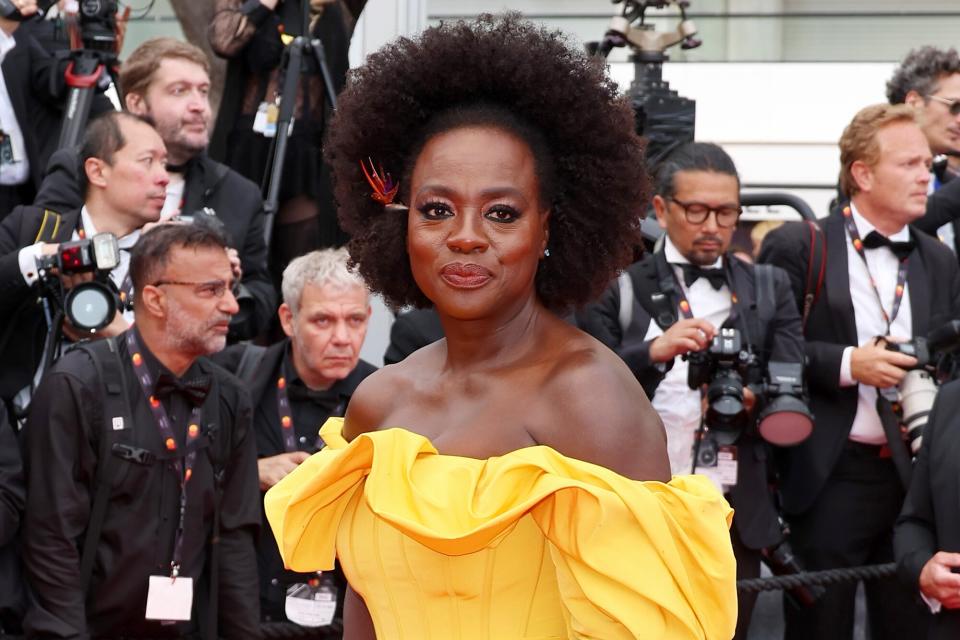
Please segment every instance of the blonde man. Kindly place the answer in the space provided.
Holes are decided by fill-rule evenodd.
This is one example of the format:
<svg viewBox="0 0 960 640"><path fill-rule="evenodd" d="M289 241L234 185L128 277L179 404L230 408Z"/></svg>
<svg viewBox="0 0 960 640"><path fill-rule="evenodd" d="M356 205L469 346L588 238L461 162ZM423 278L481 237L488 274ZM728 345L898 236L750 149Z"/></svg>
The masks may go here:
<svg viewBox="0 0 960 640"><path fill-rule="evenodd" d="M834 212L818 222L826 254L826 274L820 291L810 290L807 283L810 231L804 223L789 223L766 235L759 259L783 267L790 276L799 307L806 291L815 294L805 331L810 406L817 420L812 437L779 457L782 503L791 528L793 549L806 568L814 570L888 562L893 559L892 528L900 510L912 470L911 455L890 404L897 396L897 387L917 360L886 349L886 343L925 335L960 314L960 274L953 254L935 239L911 229L910 224L924 214L932 159L929 146L910 106L873 105L858 112L840 137L841 189L844 198ZM787 638L851 639L856 583L827 586L825 595L811 608L786 605ZM929 615L915 603L914 593L890 579L865 582L872 638L921 637Z"/></svg>

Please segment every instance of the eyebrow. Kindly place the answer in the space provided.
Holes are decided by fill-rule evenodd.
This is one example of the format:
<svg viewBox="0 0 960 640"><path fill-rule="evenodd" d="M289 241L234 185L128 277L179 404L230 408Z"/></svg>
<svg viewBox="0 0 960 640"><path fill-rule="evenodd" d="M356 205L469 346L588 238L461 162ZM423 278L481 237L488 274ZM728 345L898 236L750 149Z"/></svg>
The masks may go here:
<svg viewBox="0 0 960 640"><path fill-rule="evenodd" d="M519 199L524 199L523 192L515 187L505 185L486 188L480 191L479 195L484 198L489 198L507 196L515 197ZM453 198L457 193L457 191L446 186L438 184L425 184L417 193L418 197L426 192L432 192L445 197Z"/></svg>

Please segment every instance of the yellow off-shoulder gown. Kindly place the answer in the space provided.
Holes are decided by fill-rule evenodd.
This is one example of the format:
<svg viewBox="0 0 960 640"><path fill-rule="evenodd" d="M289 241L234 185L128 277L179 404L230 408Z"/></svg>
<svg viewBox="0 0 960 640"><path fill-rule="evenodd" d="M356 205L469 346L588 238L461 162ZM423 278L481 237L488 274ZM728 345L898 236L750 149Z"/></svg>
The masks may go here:
<svg viewBox="0 0 960 640"><path fill-rule="evenodd" d="M733 511L709 481L699 476L676 477L669 483L632 481L602 467L562 456L547 446L534 446L485 460L439 454L426 438L398 428L364 434L348 444L341 436L342 419L330 419L320 431L328 447L311 457L266 494L266 511L287 567L298 571L331 570L338 555L349 582L367 603L379 640L660 639L700 638L726 640L733 636L736 620L735 564L728 531Z"/></svg>

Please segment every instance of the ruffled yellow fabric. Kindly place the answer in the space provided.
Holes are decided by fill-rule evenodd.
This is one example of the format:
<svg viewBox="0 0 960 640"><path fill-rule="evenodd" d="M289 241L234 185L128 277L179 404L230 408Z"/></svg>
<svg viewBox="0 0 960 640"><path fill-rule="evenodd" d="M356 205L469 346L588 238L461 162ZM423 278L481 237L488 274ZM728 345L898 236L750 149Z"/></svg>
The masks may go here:
<svg viewBox="0 0 960 640"><path fill-rule="evenodd" d="M416 590L420 584L390 584L390 562L397 555L421 553L456 559L496 549L504 538L519 535L528 516L547 542L560 598L556 615L566 629L568 638L685 638L730 639L736 620L735 562L728 533L733 511L709 481L699 476L677 477L668 483L632 481L602 467L565 457L545 446L529 447L487 461L439 454L426 438L398 428L364 434L348 444L339 434L343 420L332 419L320 431L328 447L311 457L266 494L266 511L287 567L300 571L332 569L337 550L352 585L366 600L380 638L416 638L403 632L404 624L388 625L383 617L405 615L379 602L393 592ZM384 542L385 536L375 536L378 545L397 548L345 549L352 537L343 531L362 522L364 529L383 522L402 542ZM463 621L462 627L446 636L470 639L491 638L489 626ZM353 572L345 558L376 558L385 575L370 574L370 567ZM510 562L495 564L516 571L536 561L521 553ZM490 611L490 616L511 615L503 607L525 605L500 601ZM410 617L428 615L433 604L421 602L424 611L409 612ZM365 592L367 585L353 582L358 575L369 581L376 598ZM492 571L492 562L474 564L478 572ZM373 514L367 522L357 517L368 510ZM477 583L488 578L477 574Z"/></svg>

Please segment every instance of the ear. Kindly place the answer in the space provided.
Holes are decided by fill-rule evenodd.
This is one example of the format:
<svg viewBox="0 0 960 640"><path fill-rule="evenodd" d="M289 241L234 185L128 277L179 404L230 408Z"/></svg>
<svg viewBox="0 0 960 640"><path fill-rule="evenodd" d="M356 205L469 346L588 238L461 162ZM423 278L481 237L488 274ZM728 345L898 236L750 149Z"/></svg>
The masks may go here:
<svg viewBox="0 0 960 640"><path fill-rule="evenodd" d="M84 165L84 169L89 183L101 188L106 188L108 183L110 165L101 159L92 157L85 160Z"/></svg>
<svg viewBox="0 0 960 640"><path fill-rule="evenodd" d="M292 309L290 307L287 303L282 303L277 311L281 326L286 336L291 337L294 335L294 322Z"/></svg>
<svg viewBox="0 0 960 640"><path fill-rule="evenodd" d="M540 248L541 258L549 245L549 221L551 213L551 209L547 209L540 213L540 220L543 237L542 244Z"/></svg>
<svg viewBox="0 0 960 640"><path fill-rule="evenodd" d="M137 311L142 310L151 316L158 318L165 318L167 315L165 294L160 288L152 285L148 285L143 287L139 293L139 304Z"/></svg>
<svg viewBox="0 0 960 640"><path fill-rule="evenodd" d="M870 192L872 188L874 177L871 167L861 160L856 160L851 166L850 173L860 190L864 192Z"/></svg>
<svg viewBox="0 0 960 640"><path fill-rule="evenodd" d="M124 98L124 103L127 111L136 115L145 116L148 110L143 95L138 93L129 93Z"/></svg>
<svg viewBox="0 0 960 640"><path fill-rule="evenodd" d="M658 223L661 228L666 229L667 227L666 223L667 207L666 199L659 195L655 195L652 200L653 205Z"/></svg>
<svg viewBox="0 0 960 640"><path fill-rule="evenodd" d="M904 100L904 104L914 108L922 108L926 103L926 99L915 90L911 89L905 96Z"/></svg>

